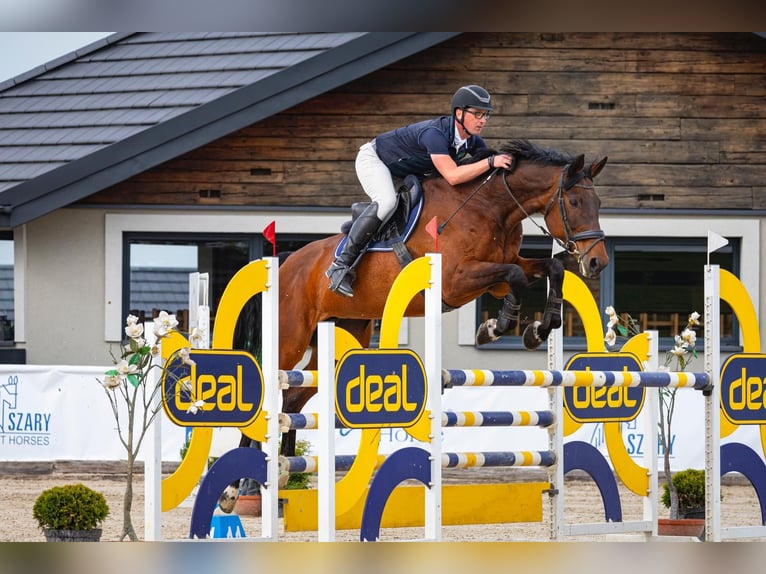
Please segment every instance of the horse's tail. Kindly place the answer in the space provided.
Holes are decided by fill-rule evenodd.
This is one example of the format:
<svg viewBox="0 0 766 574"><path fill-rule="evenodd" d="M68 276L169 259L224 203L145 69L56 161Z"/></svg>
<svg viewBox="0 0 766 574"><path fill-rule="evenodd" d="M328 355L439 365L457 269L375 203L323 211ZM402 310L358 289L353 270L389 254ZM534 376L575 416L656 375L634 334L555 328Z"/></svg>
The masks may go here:
<svg viewBox="0 0 766 574"><path fill-rule="evenodd" d="M254 356L260 364L262 360L262 331L261 327L262 305L262 298L260 292L251 298L244 306L237 320L235 328L232 347L237 350L243 350L248 352ZM284 252L277 255L280 265L293 252Z"/></svg>

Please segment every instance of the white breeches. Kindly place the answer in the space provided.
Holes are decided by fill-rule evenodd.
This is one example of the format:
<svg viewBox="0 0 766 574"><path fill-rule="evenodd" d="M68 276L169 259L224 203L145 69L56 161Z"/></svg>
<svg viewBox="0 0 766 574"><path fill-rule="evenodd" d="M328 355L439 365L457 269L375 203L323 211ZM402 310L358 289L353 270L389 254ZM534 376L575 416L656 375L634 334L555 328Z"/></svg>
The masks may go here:
<svg viewBox="0 0 766 574"><path fill-rule="evenodd" d="M355 163L357 175L365 193L374 201L378 203L377 217L384 222L392 213L396 204L396 191L391 173L378 156L374 148L373 142L367 142L360 147Z"/></svg>

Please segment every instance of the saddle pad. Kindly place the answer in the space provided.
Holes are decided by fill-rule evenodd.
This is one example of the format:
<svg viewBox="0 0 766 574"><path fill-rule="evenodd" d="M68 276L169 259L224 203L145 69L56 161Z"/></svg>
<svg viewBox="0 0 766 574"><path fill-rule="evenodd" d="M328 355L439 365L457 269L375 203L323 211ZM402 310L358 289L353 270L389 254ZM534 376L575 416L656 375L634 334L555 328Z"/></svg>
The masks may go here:
<svg viewBox="0 0 766 574"><path fill-rule="evenodd" d="M382 240L373 239L370 243L367 251L375 251L384 252L393 250L393 245L397 240L405 243L415 228L421 214L424 202L424 194L421 194L419 199L410 211L404 231L399 237ZM348 237L345 234L340 241L334 253L334 257L338 257L342 251Z"/></svg>

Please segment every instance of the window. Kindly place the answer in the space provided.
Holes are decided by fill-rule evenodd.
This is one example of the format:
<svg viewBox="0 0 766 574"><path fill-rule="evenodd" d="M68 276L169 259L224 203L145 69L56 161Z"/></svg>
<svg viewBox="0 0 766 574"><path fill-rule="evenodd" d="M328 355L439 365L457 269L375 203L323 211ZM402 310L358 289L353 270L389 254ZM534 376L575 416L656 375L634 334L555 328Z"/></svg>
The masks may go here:
<svg viewBox="0 0 766 574"><path fill-rule="evenodd" d="M704 288L703 269L707 256L705 238L675 238L671 237L633 238L610 237L605 241L611 261L598 280L586 280L601 310L611 304L619 314L627 313L638 321L641 330L652 329L659 331L661 348L670 348L674 337L685 327L688 316L695 310L704 316ZM539 320L546 296L546 279L532 284L522 304L520 327L491 345L499 348L522 348L520 333L534 320ZM566 345L573 349L585 348L583 327L575 310L565 301L563 309L563 327ZM725 247L710 255L710 262L739 276L740 240L736 237ZM721 301L722 324L721 347L736 346L738 329L734 315L728 305ZM532 238L525 241L521 256L539 258L550 257L550 240ZM477 304L476 327L488 317L495 317L502 303L489 295L484 295ZM573 258L562 255L567 270L576 272Z"/></svg>
<svg viewBox="0 0 766 574"><path fill-rule="evenodd" d="M13 344L15 336L14 330L15 322L14 281L14 248L13 233L9 231L5 232L0 232L0 345L6 345Z"/></svg>
<svg viewBox="0 0 766 574"><path fill-rule="evenodd" d="M660 336L660 344L669 347L673 337L685 327L689 314L695 310L704 317L704 283L703 268L707 260L706 239L657 239L652 240L632 239L619 239L610 242L611 271L609 275L613 283L613 305L619 313L628 313L639 322L641 330L656 329ZM710 262L739 276L739 240L735 239L722 249L710 254ZM731 308L722 300L721 305L722 326L721 347L736 345L735 333L738 329Z"/></svg>
<svg viewBox="0 0 766 574"><path fill-rule="evenodd" d="M227 285L236 272L251 261L272 253L272 246L259 235L232 235L218 234L214 237L201 234L163 234L127 233L124 244L127 275L123 295L123 317L129 313L138 317L140 322L154 318L163 310L176 316L179 323L179 332L189 332L189 274L193 272L209 273L209 300L212 329L218 303ZM320 236L307 236L278 238L277 251L281 253L295 250Z"/></svg>
<svg viewBox="0 0 766 574"><path fill-rule="evenodd" d="M301 213L290 211L274 211L266 213L221 213L211 214L195 213L177 214L170 218L161 213L106 213L105 218L104 270L105 276L105 315L104 336L106 341L120 342L124 333L125 315L130 311L130 243L153 245L193 245L197 253L197 271L210 271L210 264L217 272L223 285L227 284L234 271L234 262L226 263L215 253L226 243L244 241L248 246L245 261L272 254L272 246L262 238L262 230L272 221L277 221L278 251L294 250L307 241L337 233L347 218L347 214ZM220 280L211 274L210 307L216 304L212 282ZM183 300L188 308L188 294ZM228 247L237 251L243 247ZM229 258L235 257L229 250Z"/></svg>

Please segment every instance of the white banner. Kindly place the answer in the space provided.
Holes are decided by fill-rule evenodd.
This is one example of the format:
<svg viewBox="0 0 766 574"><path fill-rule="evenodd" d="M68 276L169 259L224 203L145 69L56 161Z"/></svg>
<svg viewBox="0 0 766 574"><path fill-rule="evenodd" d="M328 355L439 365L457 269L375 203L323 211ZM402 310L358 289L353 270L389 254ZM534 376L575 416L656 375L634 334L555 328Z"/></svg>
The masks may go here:
<svg viewBox="0 0 766 574"><path fill-rule="evenodd" d="M116 425L105 391L98 381L106 369L97 367L0 365L0 459L8 461L93 460L125 460L126 454L117 434ZM517 427L474 427L443 429L443 452L548 450L546 429ZM704 401L701 392L683 389L678 392L671 447L671 466L674 471L690 468L704 468ZM444 410L462 411L547 410L548 402L546 389L473 387L448 389L442 397ZM661 457L661 449L644 435L640 416L636 421L622 424L623 441L629 454L640 464L646 450L651 448ZM187 431L170 422L162 413L162 460L178 462ZM381 434L380 452L385 454L400 448L419 444L402 429L384 429ZM586 441L607 455L602 424L587 424L565 439ZM361 430L337 430L336 454L357 454ZM237 446L239 433L234 429L216 429L211 457ZM737 440L762 453L758 426L740 428L723 442ZM314 454L318 443L314 431L299 431L299 437L310 442ZM312 398L303 410L307 413L316 412L316 398Z"/></svg>
<svg viewBox="0 0 766 574"><path fill-rule="evenodd" d="M117 434L116 423L105 390L98 381L106 369L99 367L0 365L0 459L8 461L95 460L126 460L127 454ZM162 459L168 461L179 461L181 448L185 439L185 429L172 424L162 413ZM138 459L144 460L140 451Z"/></svg>

